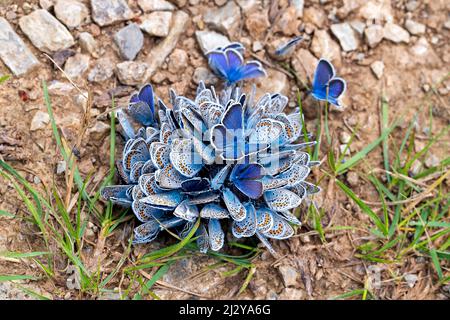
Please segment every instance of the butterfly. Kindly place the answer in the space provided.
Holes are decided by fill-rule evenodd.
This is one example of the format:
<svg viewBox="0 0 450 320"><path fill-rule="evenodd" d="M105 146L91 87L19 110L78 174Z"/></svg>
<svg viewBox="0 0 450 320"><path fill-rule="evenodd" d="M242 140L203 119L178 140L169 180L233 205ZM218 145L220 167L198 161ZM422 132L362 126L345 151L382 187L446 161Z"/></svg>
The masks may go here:
<svg viewBox="0 0 450 320"><path fill-rule="evenodd" d="M129 103L128 110L130 114L134 119L140 123L145 126L149 126L154 124L155 120L154 115L155 114L153 89L151 85L147 84L148 85L143 86L138 93L131 96Z"/></svg>
<svg viewBox="0 0 450 320"><path fill-rule="evenodd" d="M313 86L311 94L315 99L328 102L339 107L341 106L338 100L345 91L346 89L346 82L341 78L335 76L335 70L333 66L329 61L325 59L320 59L314 74Z"/></svg>
<svg viewBox="0 0 450 320"><path fill-rule="evenodd" d="M242 159L245 155L245 148L246 148L244 131L243 126L243 109L241 104L237 103L232 105L228 108L223 116L221 123L212 127L210 139L213 147L218 151L222 152L222 158L226 160L228 159L237 160Z"/></svg>
<svg viewBox="0 0 450 320"><path fill-rule="evenodd" d="M252 199L257 199L262 196L263 192L263 185L261 179L263 176L263 167L259 164L236 164L233 169L230 175L230 180L236 187L240 191L247 196Z"/></svg>
<svg viewBox="0 0 450 320"><path fill-rule="evenodd" d="M267 75L260 62L255 60L245 63L242 54L244 49L241 45L233 44L233 43L228 46L223 48L217 48L206 53L208 59L208 63L213 72L218 76L226 81L229 86L242 80L263 76Z"/></svg>
<svg viewBox="0 0 450 320"><path fill-rule="evenodd" d="M303 37L299 36L293 38L286 43L283 44L276 48L275 53L275 55L280 56L284 56L289 54L292 53L296 45L303 40Z"/></svg>

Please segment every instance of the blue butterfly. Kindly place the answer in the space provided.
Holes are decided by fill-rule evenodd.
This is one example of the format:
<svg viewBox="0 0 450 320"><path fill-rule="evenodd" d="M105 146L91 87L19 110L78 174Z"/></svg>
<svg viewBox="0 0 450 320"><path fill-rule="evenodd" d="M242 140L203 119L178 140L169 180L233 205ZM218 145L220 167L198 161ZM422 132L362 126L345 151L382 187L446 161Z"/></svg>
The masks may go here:
<svg viewBox="0 0 450 320"><path fill-rule="evenodd" d="M299 36L293 38L286 43L285 43L278 47L277 48L275 51L275 55L280 56L284 56L291 53L294 49L297 44L303 40L303 37Z"/></svg>
<svg viewBox="0 0 450 320"><path fill-rule="evenodd" d="M210 140L213 147L218 151L222 151L222 158L226 160L230 159L233 160L237 160L242 159L245 155L245 150L246 146L243 125L243 109L239 102L230 106L225 113L220 124L218 124L212 127Z"/></svg>
<svg viewBox="0 0 450 320"><path fill-rule="evenodd" d="M263 184L261 180L264 174L263 171L264 171L263 167L259 164L236 164L233 169L230 175L230 180L234 185L240 191L247 196L252 199L257 199L262 196L263 192Z"/></svg>
<svg viewBox="0 0 450 320"><path fill-rule="evenodd" d="M208 61L210 67L215 74L226 81L228 86L243 80L267 75L260 62L255 60L245 63L242 54L244 49L241 44L233 43L224 48L218 48L207 53L206 54Z"/></svg>
<svg viewBox="0 0 450 320"><path fill-rule="evenodd" d="M338 100L345 91L346 89L346 82L341 78L335 77L335 69L329 61L325 59L320 59L315 71L314 78L313 82L312 95L315 99L328 102L339 107L341 106Z"/></svg>
<svg viewBox="0 0 450 320"><path fill-rule="evenodd" d="M153 89L150 84L146 84L148 85L143 86L139 92L139 93L132 95L129 102L128 110L131 116L141 124L145 126L150 126L155 123L154 114L155 116L154 99Z"/></svg>

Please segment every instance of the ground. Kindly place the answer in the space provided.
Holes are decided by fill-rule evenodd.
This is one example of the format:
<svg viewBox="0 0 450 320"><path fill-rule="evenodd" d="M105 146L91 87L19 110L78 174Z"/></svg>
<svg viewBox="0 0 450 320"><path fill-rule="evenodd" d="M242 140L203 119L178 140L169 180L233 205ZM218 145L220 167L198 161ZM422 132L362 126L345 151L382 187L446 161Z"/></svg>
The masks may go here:
<svg viewBox="0 0 450 320"><path fill-rule="evenodd" d="M310 84L311 71L319 56L326 56L335 64L338 75L346 80L348 86L341 109L331 107L328 116L329 144L323 129L318 159L323 163L313 171L312 180L321 186L322 192L312 199L323 213L317 220L312 218L306 201L299 212L303 225L290 240L272 242L281 257L275 260L265 249L251 261L252 266L233 271L236 266L212 257L189 253L174 260L169 269L143 298L181 299L327 299L348 293L348 298L407 299L447 299L450 295L448 280L448 257L439 261L442 277L437 272L431 256L415 248L399 258L396 254L403 248L397 245L381 259L364 259L363 245L379 241L371 231L373 222L361 207L337 186L336 179L345 183L379 215L383 210L377 190L368 178L371 171L381 180L385 179L382 144L378 145L354 167L344 174L330 175L330 152L342 153L349 136L354 135L347 160L381 136L382 108L387 105L389 124L398 119L398 125L386 140L392 145L389 161L393 161L412 120L415 119L413 141L407 141L413 152L419 152L450 123L449 88L450 41L449 16L450 5L445 1L334 1L304 0L303 13L296 13L289 4L303 1L237 1L239 13L226 31L206 19L207 13L221 7L225 1L172 1L190 15L187 24L169 55L152 74L150 81L161 99L168 102L168 88L174 88L177 93L192 97L199 79L210 79L207 64L195 34L197 30L217 29L231 40L243 42L247 50L246 57L260 59L268 70L269 79L258 80L258 95L265 90L280 90L289 97L291 108L296 106L299 89L308 131L318 133L318 116L324 117L323 108L311 99L302 83ZM41 122L36 116L37 111L47 112L41 83L47 82L57 125L69 148L76 151L76 162L83 177L92 174L88 189L93 191L108 173L109 168L111 91L120 107L139 86L122 84L113 74L98 82L88 81L88 75L98 60L108 58L112 68L122 60L112 36L130 21L100 27L88 17L81 25L69 30L77 41L70 49L90 56L90 68L74 80L78 88L93 95L93 104L87 122L83 121L84 107L81 95L47 56L33 45L19 27L18 19L51 1L3 1L0 7L0 16L6 18L40 62L39 66L25 75L14 76L0 85L0 158L18 170L32 186L50 197L56 188L65 201L69 172L56 172L63 159L55 142L49 119L44 116ZM149 245L127 248L134 220L128 218L104 238L102 232L104 226L94 215L90 216L80 256L90 272L95 273L99 267L103 278L117 270L103 290L79 290L77 271L53 240L47 246L38 227L28 219L28 210L10 182L2 177L0 187L0 211L15 214L14 218L0 215L0 252L51 252L53 275L48 277L37 262L46 263L45 255L38 258L17 257L0 254L0 275L31 275L37 279L0 282L0 299L42 298L63 299L113 299L130 297L140 290L138 278L146 282L158 271L158 265L127 274L124 269L134 266L142 255L175 243L168 235ZM391 22L403 28L408 19L425 25L425 31L415 34L409 29L407 41L394 42L386 38L371 48L365 36L352 29L353 37L358 41L355 50L344 51L342 41L329 27L333 24L358 21L365 30L372 24L383 26ZM449 135L445 131L410 171L434 167L449 157ZM277 61L269 54L274 42L299 34L305 38L285 61ZM440 247L448 242L448 190L450 182L448 175L439 186L443 199L443 237L433 244ZM134 61L144 62L162 39L145 34L143 46ZM99 47L100 56L80 49L79 36L82 32L92 33ZM436 174L412 181L426 189L449 169L448 162ZM136 16L132 21L139 23L142 18L138 1L127 1ZM242 253L239 249L226 247L224 253L236 255ZM382 61L384 68L380 74L376 74L376 61ZM12 73L5 65L0 64L0 75ZM253 273L247 287L240 291L249 273ZM118 155L124 141L117 136ZM374 5L376 9L365 11L366 2ZM68 199L78 199L74 188ZM61 58L54 52L50 54L57 63Z"/></svg>

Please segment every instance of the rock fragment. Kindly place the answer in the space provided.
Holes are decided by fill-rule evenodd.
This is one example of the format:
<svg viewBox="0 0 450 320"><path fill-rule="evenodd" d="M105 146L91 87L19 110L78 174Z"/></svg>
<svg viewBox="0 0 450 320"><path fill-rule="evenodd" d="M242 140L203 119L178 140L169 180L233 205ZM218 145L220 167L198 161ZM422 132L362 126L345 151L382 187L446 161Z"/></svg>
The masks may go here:
<svg viewBox="0 0 450 320"><path fill-rule="evenodd" d="M205 53L218 47L223 47L229 44L230 44L230 40L225 36L221 34L214 31L211 31L206 30L202 31L196 31L195 36L196 34L197 41L202 51Z"/></svg>
<svg viewBox="0 0 450 320"><path fill-rule="evenodd" d="M83 32L79 34L79 42L81 49L91 54L94 58L98 58L99 56L99 50L97 42L91 34L87 32Z"/></svg>
<svg viewBox="0 0 450 320"><path fill-rule="evenodd" d="M88 76L88 81L93 82L99 83L105 81L109 79L113 76L114 72L113 67L113 62L108 58L100 58L96 63L89 73Z"/></svg>
<svg viewBox="0 0 450 320"><path fill-rule="evenodd" d="M144 37L139 27L136 23L133 23L119 30L114 36L114 41L116 44L123 59L128 60L134 60L135 58L142 48L144 41Z"/></svg>
<svg viewBox="0 0 450 320"><path fill-rule="evenodd" d="M378 25L372 25L365 29L364 33L367 44L372 48L378 45L382 40L384 35L384 31L382 26Z"/></svg>
<svg viewBox="0 0 450 320"><path fill-rule="evenodd" d="M68 30L53 16L47 11L43 9L39 9L19 19L19 23L20 27L33 44L36 47L43 52L50 53L68 48L75 44L74 39Z"/></svg>
<svg viewBox="0 0 450 320"><path fill-rule="evenodd" d="M169 33L172 17L172 12L168 11L160 11L156 12L153 12L149 14L142 17L141 20L140 28L147 33L152 36L162 37L166 37Z"/></svg>
<svg viewBox="0 0 450 320"><path fill-rule="evenodd" d="M148 66L146 63L137 62L133 61L126 61L116 65L116 69L115 72L119 80L123 84L132 86L139 85L144 83Z"/></svg>
<svg viewBox="0 0 450 320"><path fill-rule="evenodd" d="M405 21L405 28L413 35L419 35L424 34L426 30L426 26L423 24L410 19L409 19Z"/></svg>
<svg viewBox="0 0 450 320"><path fill-rule="evenodd" d="M297 270L293 267L288 265L283 265L279 267L279 271L281 275L285 287L295 286L298 284L297 279L299 278L299 274Z"/></svg>
<svg viewBox="0 0 450 320"><path fill-rule="evenodd" d="M391 41L395 43L399 43L403 42L405 43L409 43L410 39L410 35L409 34L406 30L399 26L395 24L391 23L386 23L383 30L384 38Z"/></svg>
<svg viewBox="0 0 450 320"><path fill-rule="evenodd" d="M88 8L83 3L76 0L57 0L54 9L56 17L62 22L69 28L75 28L81 25L88 18L89 12Z"/></svg>
<svg viewBox="0 0 450 320"><path fill-rule="evenodd" d="M338 23L340 24L335 24L331 25L331 30L333 33L338 39L343 50L346 51L351 51L356 50L359 46L359 40L355 33L355 32L349 23Z"/></svg>
<svg viewBox="0 0 450 320"><path fill-rule="evenodd" d="M20 76L28 72L38 66L39 62L32 52L29 49L22 40L16 33L8 22L4 18L0 17L0 58L15 76Z"/></svg>
<svg viewBox="0 0 450 320"><path fill-rule="evenodd" d="M34 114L30 127L30 131L35 131L37 130L44 129L49 122L50 122L50 118L48 114L48 113L39 110Z"/></svg>
<svg viewBox="0 0 450 320"><path fill-rule="evenodd" d="M171 3L167 1L163 0L138 0L138 4L141 9L145 12L160 11L171 11L175 10L175 6Z"/></svg>
<svg viewBox="0 0 450 320"><path fill-rule="evenodd" d="M238 28L241 20L241 14L239 6L233 1L228 1L226 5L212 10L208 10L204 16L204 22L212 29L217 30L230 36L234 35Z"/></svg>
<svg viewBox="0 0 450 320"><path fill-rule="evenodd" d="M117 22L132 19L134 15L132 11L125 0L91 0L92 16L93 20L100 26L104 26L113 24Z"/></svg>
<svg viewBox="0 0 450 320"><path fill-rule="evenodd" d="M333 40L326 30L316 30L313 39L311 43L311 50L314 55L318 58L322 57L327 59L337 66L340 66L341 62L341 53L339 45Z"/></svg>
<svg viewBox="0 0 450 320"><path fill-rule="evenodd" d="M74 79L81 78L88 69L89 67L90 59L88 55L82 54L77 54L73 56L68 58L65 64L64 71L67 75L69 78Z"/></svg>
<svg viewBox="0 0 450 320"><path fill-rule="evenodd" d="M383 77L384 67L384 63L381 61L374 61L370 66L372 71L378 79L381 79L382 75Z"/></svg>

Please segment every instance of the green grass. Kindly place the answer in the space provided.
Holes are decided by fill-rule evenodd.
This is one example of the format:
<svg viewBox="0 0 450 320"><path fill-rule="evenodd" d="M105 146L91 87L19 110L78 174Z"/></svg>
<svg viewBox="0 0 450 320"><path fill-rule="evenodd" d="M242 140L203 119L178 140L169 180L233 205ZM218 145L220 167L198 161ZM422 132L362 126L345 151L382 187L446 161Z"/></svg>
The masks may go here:
<svg viewBox="0 0 450 320"><path fill-rule="evenodd" d="M369 219L370 223L364 227L376 238L358 246L355 256L366 261L377 263L403 263L408 256L419 254L428 256L430 264L433 266L435 283L448 283L449 273L448 262L450 258L449 243L450 226L449 219L449 205L450 193L442 184L450 175L450 158L443 159L438 166L422 170L411 175L412 164L416 161L423 162L431 147L443 137L448 135L449 125L433 136L431 136L422 151L414 152L415 135L414 130L415 119L408 125L399 147L394 143L395 139L392 135L399 124L398 119L388 124L388 103L382 98L381 107L381 135L371 143L353 155L346 158L335 155L331 148L327 155L328 170L322 167L322 173L334 181L336 185ZM346 185L341 176L351 170L356 171L366 182L371 184L378 194L379 200L377 205L364 201L356 192ZM383 169L374 169L366 158L381 145L383 160ZM360 296L366 291L358 289L335 297L339 299ZM433 193L432 198L426 195ZM318 235L323 239L323 233Z"/></svg>

